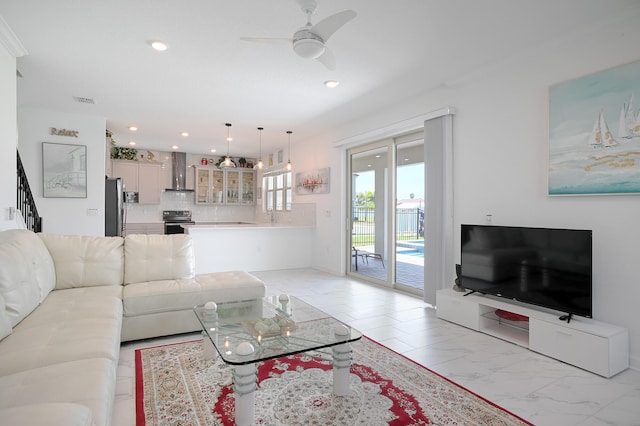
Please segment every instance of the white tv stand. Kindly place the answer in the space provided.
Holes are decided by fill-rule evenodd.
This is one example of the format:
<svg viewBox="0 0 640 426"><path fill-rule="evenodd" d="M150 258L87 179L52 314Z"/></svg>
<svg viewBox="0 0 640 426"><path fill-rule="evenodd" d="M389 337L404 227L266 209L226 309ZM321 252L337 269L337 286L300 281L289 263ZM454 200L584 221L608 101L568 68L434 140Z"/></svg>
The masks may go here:
<svg viewBox="0 0 640 426"><path fill-rule="evenodd" d="M436 297L437 317L527 348L534 351L608 378L628 368L629 364L628 330L622 327L615 326L581 317L573 317L569 323L560 320L558 314L502 299L474 294L467 295L448 289L438 290ZM498 309L526 317L529 321L511 321L499 317L494 313Z"/></svg>

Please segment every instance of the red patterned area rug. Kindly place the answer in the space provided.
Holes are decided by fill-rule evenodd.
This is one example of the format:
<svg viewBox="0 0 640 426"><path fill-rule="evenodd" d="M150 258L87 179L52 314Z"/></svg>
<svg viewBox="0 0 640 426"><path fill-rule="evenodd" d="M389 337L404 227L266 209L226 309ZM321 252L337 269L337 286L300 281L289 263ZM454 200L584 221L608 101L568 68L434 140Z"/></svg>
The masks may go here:
<svg viewBox="0 0 640 426"><path fill-rule="evenodd" d="M263 425L461 425L532 425L522 419L430 370L365 337L352 345L354 353L349 397L333 396L331 360L318 354L303 354L262 362L258 370L259 388L255 393L256 411L256 424ZM137 425L234 425L234 398L231 386L231 369L216 355L216 360L204 361L202 340L137 350L135 355L136 367L136 393Z"/></svg>

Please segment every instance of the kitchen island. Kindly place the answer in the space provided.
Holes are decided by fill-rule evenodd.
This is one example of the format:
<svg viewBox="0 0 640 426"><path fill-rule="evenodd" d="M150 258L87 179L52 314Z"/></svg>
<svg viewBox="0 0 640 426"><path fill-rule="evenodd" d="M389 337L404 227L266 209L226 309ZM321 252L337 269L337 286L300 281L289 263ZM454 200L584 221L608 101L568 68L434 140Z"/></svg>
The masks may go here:
<svg viewBox="0 0 640 426"><path fill-rule="evenodd" d="M311 245L312 237L315 227L280 224L244 222L202 222L191 225L183 225L184 231L192 236L195 258L195 270L197 274L232 270L255 271L302 268L311 267Z"/></svg>

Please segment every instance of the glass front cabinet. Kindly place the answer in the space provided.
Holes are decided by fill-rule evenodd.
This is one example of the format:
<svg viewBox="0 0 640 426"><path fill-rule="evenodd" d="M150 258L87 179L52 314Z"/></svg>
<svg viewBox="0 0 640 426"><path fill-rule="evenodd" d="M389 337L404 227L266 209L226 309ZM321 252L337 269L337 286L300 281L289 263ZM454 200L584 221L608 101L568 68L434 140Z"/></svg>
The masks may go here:
<svg viewBox="0 0 640 426"><path fill-rule="evenodd" d="M199 204L212 204L249 205L255 203L255 171L251 170L234 169L222 170L216 168L200 167L196 167L195 171L196 175L196 190L195 201Z"/></svg>

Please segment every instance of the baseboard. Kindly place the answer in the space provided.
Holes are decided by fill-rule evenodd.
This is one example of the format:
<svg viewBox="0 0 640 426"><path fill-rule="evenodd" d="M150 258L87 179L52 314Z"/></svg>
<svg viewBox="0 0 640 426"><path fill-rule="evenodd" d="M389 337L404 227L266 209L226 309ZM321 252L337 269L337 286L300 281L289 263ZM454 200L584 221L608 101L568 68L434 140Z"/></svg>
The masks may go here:
<svg viewBox="0 0 640 426"><path fill-rule="evenodd" d="M640 371L640 357L634 356L630 356L629 363L630 363L630 367L629 368L636 371Z"/></svg>

